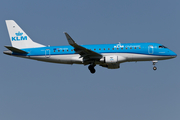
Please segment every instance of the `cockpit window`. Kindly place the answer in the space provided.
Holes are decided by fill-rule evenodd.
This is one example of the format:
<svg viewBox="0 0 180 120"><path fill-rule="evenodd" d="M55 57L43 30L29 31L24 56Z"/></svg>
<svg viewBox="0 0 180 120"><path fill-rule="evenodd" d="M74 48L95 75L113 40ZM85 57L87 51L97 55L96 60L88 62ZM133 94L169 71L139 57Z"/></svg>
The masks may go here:
<svg viewBox="0 0 180 120"><path fill-rule="evenodd" d="M163 48L163 46L159 46L159 48Z"/></svg>
<svg viewBox="0 0 180 120"><path fill-rule="evenodd" d="M161 48L168 48L162 45L158 47Z"/></svg>

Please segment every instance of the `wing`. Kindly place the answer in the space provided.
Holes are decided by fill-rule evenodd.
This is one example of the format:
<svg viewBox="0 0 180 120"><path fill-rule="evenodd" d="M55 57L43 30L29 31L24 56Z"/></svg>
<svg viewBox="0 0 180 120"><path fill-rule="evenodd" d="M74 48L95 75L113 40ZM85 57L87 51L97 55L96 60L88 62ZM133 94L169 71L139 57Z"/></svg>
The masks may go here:
<svg viewBox="0 0 180 120"><path fill-rule="evenodd" d="M70 45L74 47L75 52L81 55L81 57L82 57L88 60L93 59L99 59L103 56L102 55L98 53L88 49L79 45L70 37L68 33L64 32L68 41Z"/></svg>

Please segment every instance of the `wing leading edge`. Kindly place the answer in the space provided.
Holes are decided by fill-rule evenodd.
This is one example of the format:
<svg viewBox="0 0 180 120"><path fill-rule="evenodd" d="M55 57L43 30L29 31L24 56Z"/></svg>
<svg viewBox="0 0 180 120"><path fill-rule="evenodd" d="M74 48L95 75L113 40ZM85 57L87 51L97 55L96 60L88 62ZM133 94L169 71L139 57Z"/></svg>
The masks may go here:
<svg viewBox="0 0 180 120"><path fill-rule="evenodd" d="M81 57L82 57L87 60L94 59L98 59L102 58L102 55L98 53L88 49L79 45L72 39L68 33L64 32L68 41L69 44L74 47L75 52L81 55Z"/></svg>

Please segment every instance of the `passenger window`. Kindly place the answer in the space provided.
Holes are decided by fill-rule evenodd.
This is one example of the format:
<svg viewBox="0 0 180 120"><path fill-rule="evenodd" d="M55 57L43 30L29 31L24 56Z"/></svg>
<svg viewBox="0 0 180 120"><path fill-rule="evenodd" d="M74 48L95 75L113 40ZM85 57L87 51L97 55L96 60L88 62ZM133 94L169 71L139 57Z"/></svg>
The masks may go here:
<svg viewBox="0 0 180 120"><path fill-rule="evenodd" d="M110 48L107 49L110 50Z"/></svg>
<svg viewBox="0 0 180 120"><path fill-rule="evenodd" d="M70 50L73 51L73 50L74 49Z"/></svg>
<svg viewBox="0 0 180 120"><path fill-rule="evenodd" d="M129 48L132 49L132 47Z"/></svg>
<svg viewBox="0 0 180 120"><path fill-rule="evenodd" d="M123 46L121 49L123 50Z"/></svg>
<svg viewBox="0 0 180 120"><path fill-rule="evenodd" d="M62 50L63 52L65 51L63 50Z"/></svg>
<svg viewBox="0 0 180 120"><path fill-rule="evenodd" d="M94 50L96 50L95 48Z"/></svg>
<svg viewBox="0 0 180 120"><path fill-rule="evenodd" d="M114 50L114 48L111 49Z"/></svg>
<svg viewBox="0 0 180 120"><path fill-rule="evenodd" d="M119 50L119 48L116 49Z"/></svg>
<svg viewBox="0 0 180 120"><path fill-rule="evenodd" d="M136 47L133 48L136 49Z"/></svg>
<svg viewBox="0 0 180 120"><path fill-rule="evenodd" d="M57 51L60 52L60 50Z"/></svg>
<svg viewBox="0 0 180 120"><path fill-rule="evenodd" d="M105 51L105 48L104 49Z"/></svg>
<svg viewBox="0 0 180 120"><path fill-rule="evenodd" d="M98 49L101 50L101 48Z"/></svg>
<svg viewBox="0 0 180 120"><path fill-rule="evenodd" d="M127 50L127 47L126 48Z"/></svg>
<svg viewBox="0 0 180 120"><path fill-rule="evenodd" d="M141 49L141 47L138 48Z"/></svg>
<svg viewBox="0 0 180 120"><path fill-rule="evenodd" d="M68 49L67 52L69 51Z"/></svg>

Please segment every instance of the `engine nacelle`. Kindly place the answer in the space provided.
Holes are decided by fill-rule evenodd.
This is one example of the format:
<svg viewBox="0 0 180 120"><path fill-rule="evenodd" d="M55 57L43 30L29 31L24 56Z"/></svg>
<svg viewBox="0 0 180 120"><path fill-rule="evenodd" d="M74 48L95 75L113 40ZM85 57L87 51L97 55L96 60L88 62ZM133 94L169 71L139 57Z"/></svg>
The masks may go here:
<svg viewBox="0 0 180 120"><path fill-rule="evenodd" d="M108 65L107 63L107 68L110 69L116 69L120 68L120 67L119 63L109 63Z"/></svg>
<svg viewBox="0 0 180 120"><path fill-rule="evenodd" d="M100 66L105 67L109 69L116 69L120 68L120 63L102 63L104 64L100 64Z"/></svg>
<svg viewBox="0 0 180 120"><path fill-rule="evenodd" d="M101 57L100 61L106 63L117 63L118 61L118 56L106 56L102 58Z"/></svg>
<svg viewBox="0 0 180 120"><path fill-rule="evenodd" d="M99 62L108 63L119 63L125 61L125 58L121 56L105 56L99 60L101 61Z"/></svg>

